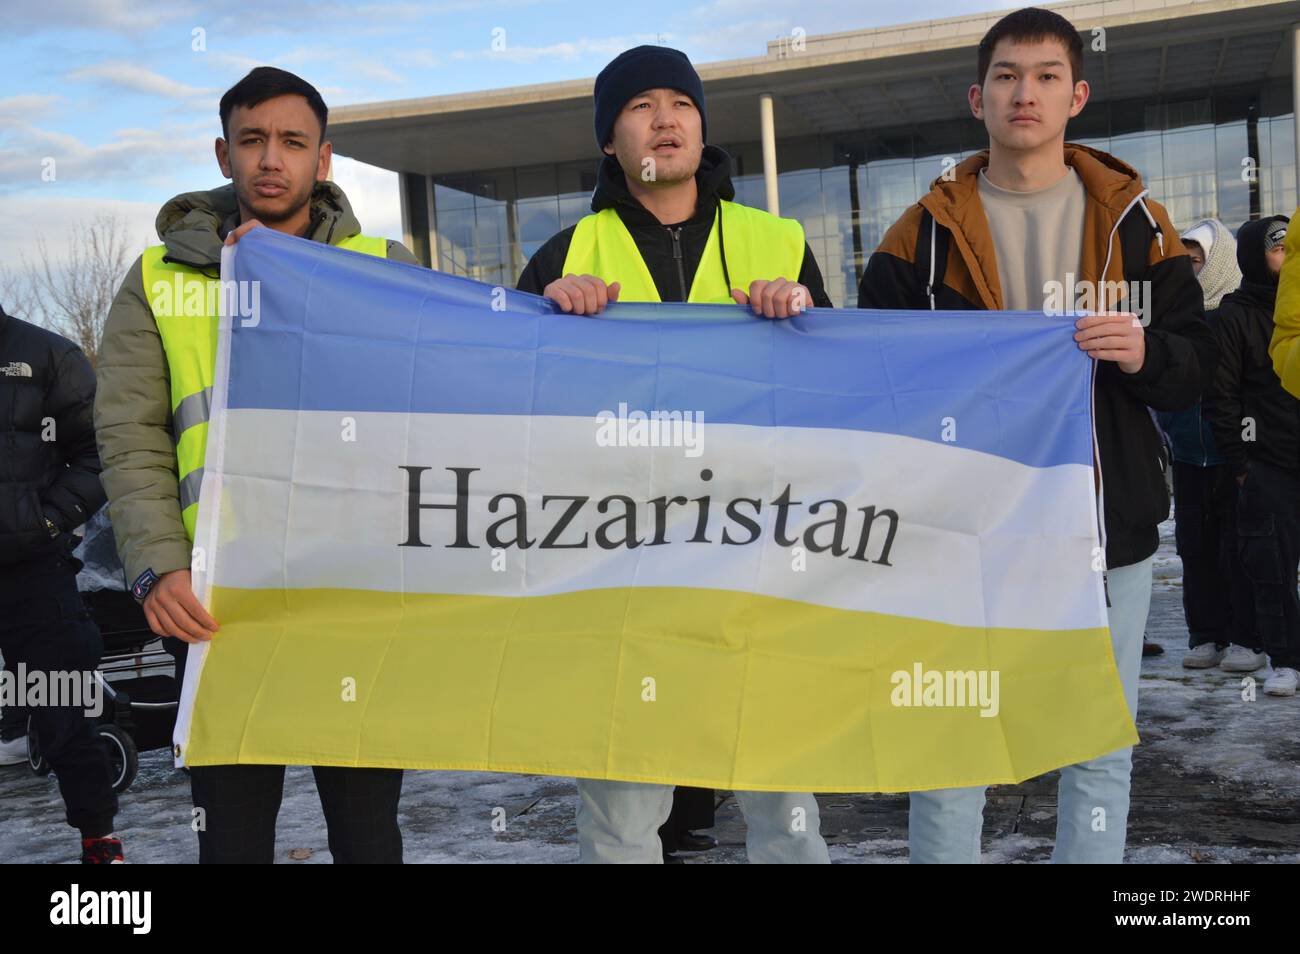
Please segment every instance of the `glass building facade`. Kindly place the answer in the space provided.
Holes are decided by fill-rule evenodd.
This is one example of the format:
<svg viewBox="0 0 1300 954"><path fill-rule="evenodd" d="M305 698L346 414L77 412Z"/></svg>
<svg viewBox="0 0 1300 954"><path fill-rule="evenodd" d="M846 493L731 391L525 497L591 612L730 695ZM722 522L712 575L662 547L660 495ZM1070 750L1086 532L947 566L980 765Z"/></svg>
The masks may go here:
<svg viewBox="0 0 1300 954"><path fill-rule="evenodd" d="M1067 129L1067 138L1115 155L1138 170L1153 198L1165 205L1176 228L1183 229L1202 218L1217 217L1234 230L1246 219L1274 213L1289 214L1297 207L1294 118L1289 83L1261 88L1218 90L1204 98L1153 102L1146 100L1091 102ZM777 135L781 215L800 220L823 274L829 295L837 306L854 306L861 269L888 227L953 163L987 146L984 125L969 118L951 122L786 139ZM586 215L597 173L595 160L424 177L403 176L409 207L418 210L410 224L418 256L437 268L493 284L513 286L529 257L551 236ZM737 202L765 208L760 145L753 143L719 143L733 158ZM432 183L432 202L424 190Z"/></svg>

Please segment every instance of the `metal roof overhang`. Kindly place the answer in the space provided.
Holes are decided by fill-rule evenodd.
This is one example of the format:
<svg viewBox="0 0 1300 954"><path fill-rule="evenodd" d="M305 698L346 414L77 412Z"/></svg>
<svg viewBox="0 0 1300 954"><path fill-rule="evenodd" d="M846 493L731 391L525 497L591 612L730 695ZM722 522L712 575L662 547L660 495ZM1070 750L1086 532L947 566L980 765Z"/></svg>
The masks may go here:
<svg viewBox="0 0 1300 954"><path fill-rule="evenodd" d="M969 116L966 94L974 72L974 49L985 29L1002 14L997 13L875 30L807 37L802 50L791 50L789 41L769 44L768 56L706 64L698 68L707 91L710 142L752 143L760 139L758 96L772 92L778 139L826 133L942 122ZM1180 95L1262 83L1292 75L1290 28L1300 19L1300 3L1263 0L1098 0L1052 6L1076 24L1085 40L1085 71L1095 101L1141 97L1177 99ZM588 79L336 108L331 114L330 137L338 153L389 170L430 175L583 160L595 155L590 111L593 79ZM1105 27L1105 53L1088 51L1093 27Z"/></svg>

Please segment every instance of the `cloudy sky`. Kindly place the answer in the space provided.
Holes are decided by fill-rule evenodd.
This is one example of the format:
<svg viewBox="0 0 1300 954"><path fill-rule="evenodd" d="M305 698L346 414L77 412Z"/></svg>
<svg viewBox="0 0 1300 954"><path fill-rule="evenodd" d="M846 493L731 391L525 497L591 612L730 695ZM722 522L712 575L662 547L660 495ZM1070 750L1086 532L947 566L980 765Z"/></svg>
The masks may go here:
<svg viewBox="0 0 1300 954"><path fill-rule="evenodd" d="M808 0L660 0L655 4L534 0L419 2L185 2L146 4L131 0L0 0L0 60L5 66L0 84L0 265L13 264L38 232L57 255L78 225L105 211L121 213L138 247L154 242L153 220L161 204L177 193L221 184L212 142L221 131L216 107L221 93L255 65L270 64L294 71L316 85L331 106L590 77L622 49L652 41L682 48L696 63L764 54L766 42L800 27L810 35L1014 7L998 0ZM340 157L334 171L368 233L400 234L395 174ZM493 35L504 37L504 50L492 49Z"/></svg>

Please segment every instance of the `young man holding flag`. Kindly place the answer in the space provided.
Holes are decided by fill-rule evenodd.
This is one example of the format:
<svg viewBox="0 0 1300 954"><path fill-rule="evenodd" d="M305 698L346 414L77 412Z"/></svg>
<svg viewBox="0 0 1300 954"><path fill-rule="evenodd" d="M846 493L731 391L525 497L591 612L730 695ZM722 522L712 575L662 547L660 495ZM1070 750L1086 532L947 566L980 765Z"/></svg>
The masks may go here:
<svg viewBox="0 0 1300 954"><path fill-rule="evenodd" d="M1163 446L1148 409L1176 411L1194 406L1212 377L1217 354L1193 268L1163 207L1150 200L1137 172L1113 156L1065 141L1066 123L1086 105L1090 89L1082 77L1082 39L1070 23L1054 12L1029 7L1009 14L990 29L979 46L978 82L968 91L972 113L989 131L989 149L967 159L945 175L892 226L869 261L859 289L859 308L1048 311L1048 302L1064 289L1078 346L1096 361L1095 420L1109 624L1115 659L1130 712L1135 717L1143 634L1150 601L1152 561L1169 504L1163 477ZM1122 862L1128 813L1131 747L1061 769L1054 862ZM978 862L985 789L975 787L912 793L909 838L913 862ZM1001 580L1000 586L1032 585L1033 580Z"/></svg>
<svg viewBox="0 0 1300 954"><path fill-rule="evenodd" d="M707 146L707 118L701 80L684 53L663 47L641 46L620 54L599 74L594 88L596 141L604 153L590 215L548 240L529 261L516 287L552 299L566 313L597 316L614 301L674 301L746 304L764 318L788 318L811 306L831 307L819 270L799 223L734 203L729 158L719 147ZM580 859L585 862L661 862L658 830L669 817L673 799L672 786L578 778ZM829 862L826 846L820 834L817 803L810 793L736 792L748 825L747 848L751 862Z"/></svg>
<svg viewBox="0 0 1300 954"><path fill-rule="evenodd" d="M95 422L110 515L127 578L152 628L178 657L178 671L184 673L185 645L213 639L219 626L192 592L190 566L216 356L217 314L194 315L184 307L187 301L217 302L209 286L219 280L221 248L257 225L368 254L415 263L414 257L398 242L364 236L343 192L327 179L333 150L325 137L327 109L316 88L289 72L260 66L225 93L219 106L223 134L215 143L218 164L233 186L178 196L163 206L156 223L163 244L148 249L127 273L107 317L100 352ZM246 764L190 767L201 862L269 862L273 860L276 820L282 796L284 766ZM403 780L400 769L317 767L314 771L328 828L328 843L335 862L401 862L402 850L396 815ZM180 285L185 294L161 294Z"/></svg>

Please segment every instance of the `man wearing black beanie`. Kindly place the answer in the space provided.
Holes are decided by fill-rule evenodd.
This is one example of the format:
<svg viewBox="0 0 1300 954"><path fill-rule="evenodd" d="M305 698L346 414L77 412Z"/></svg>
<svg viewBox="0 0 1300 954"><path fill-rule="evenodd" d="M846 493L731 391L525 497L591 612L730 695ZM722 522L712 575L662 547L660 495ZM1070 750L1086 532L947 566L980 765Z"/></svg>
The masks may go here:
<svg viewBox="0 0 1300 954"><path fill-rule="evenodd" d="M746 304L764 318L787 318L811 306L832 307L817 265L798 222L735 204L728 154L706 143L707 121L702 82L686 56L677 50L643 45L619 55L597 76L594 93L596 142L604 153L589 215L547 241L529 261L516 287L551 299L565 312L595 316L616 300ZM578 778L580 801L577 818L581 862L662 862L661 830L673 805L673 786ZM812 793L735 792L748 825L747 848L751 862L830 862L820 830L818 807Z"/></svg>
<svg viewBox="0 0 1300 954"><path fill-rule="evenodd" d="M1255 616L1255 632L1269 657L1273 672L1263 685L1267 695L1294 696L1300 683L1300 603L1295 582L1300 556L1300 401L1283 389L1268 352L1274 329L1274 312L1288 223L1287 216L1276 215L1242 224L1237 236L1237 257L1244 278L1239 288L1225 297L1217 310L1206 315L1219 341L1221 359L1204 404L1218 446L1240 488L1237 506L1238 548L1250 586Z"/></svg>
<svg viewBox="0 0 1300 954"><path fill-rule="evenodd" d="M597 144L604 153L591 205L593 214L552 237L531 257L516 287L554 300L566 313L598 314L612 301L678 301L749 304L759 316L784 319L811 306L832 307L817 264L798 223L734 203L735 190L730 179L730 157L718 147L706 145L707 119L702 82L687 57L679 51L657 46L641 46L621 53L597 76L594 93L594 125Z"/></svg>

